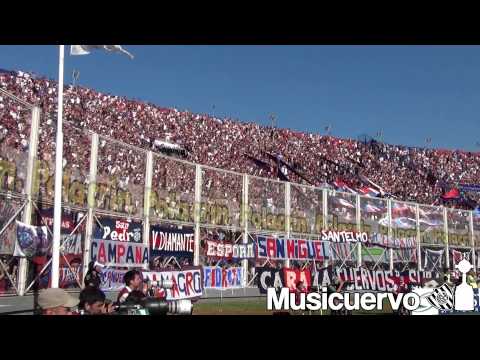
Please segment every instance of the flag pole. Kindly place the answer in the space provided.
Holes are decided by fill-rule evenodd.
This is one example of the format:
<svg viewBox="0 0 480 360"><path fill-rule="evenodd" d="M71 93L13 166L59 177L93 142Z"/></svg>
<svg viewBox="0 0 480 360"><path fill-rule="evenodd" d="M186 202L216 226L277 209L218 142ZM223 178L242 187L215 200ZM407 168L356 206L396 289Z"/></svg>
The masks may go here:
<svg viewBox="0 0 480 360"><path fill-rule="evenodd" d="M59 270L60 248L61 215L62 190L63 168L63 94L64 72L64 45L59 45L59 70L58 93L57 129L56 142L55 178L54 201L54 225L52 251L52 260L51 283L51 288L58 288L59 284Z"/></svg>

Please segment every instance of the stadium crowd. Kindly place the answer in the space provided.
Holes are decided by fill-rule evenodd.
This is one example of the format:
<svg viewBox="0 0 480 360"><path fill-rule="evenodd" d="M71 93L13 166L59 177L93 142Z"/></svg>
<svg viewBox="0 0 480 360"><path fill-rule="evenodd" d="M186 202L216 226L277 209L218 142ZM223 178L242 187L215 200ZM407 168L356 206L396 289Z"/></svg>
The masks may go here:
<svg viewBox="0 0 480 360"><path fill-rule="evenodd" d="M218 168L261 177L287 179L293 182L320 186L340 180L354 189L362 187L365 178L377 185L385 193L397 199L429 204L439 204L440 198L454 183L480 184L480 154L471 152L405 147L372 141L366 142L276 128L236 121L228 118L222 120L212 116L164 108L142 101L103 93L79 86L67 85L64 91L65 102L64 116L67 123L64 130L64 165L86 181L89 167L90 138L81 131L87 128L101 135L147 150L154 148L156 141L167 140L187 150L186 160ZM0 70L0 87L29 103L40 106L44 115L41 121L38 153L41 159L51 163L54 159L57 88L57 82L33 74ZM121 174L120 186L137 186L141 190L144 184L145 155L143 151L123 147L102 138L100 142L99 176ZM22 106L4 96L0 96L0 146L2 157L13 150L20 153L28 148L29 121ZM154 171L154 186L193 194L194 169L186 165L182 168L166 160L157 159ZM226 174L222 176L212 170L206 177L204 188L218 198L231 199L238 205L241 199L241 179L237 176ZM261 198L265 191L260 186L252 198ZM447 205L472 208L471 204L456 202ZM471 199L478 202L478 196L468 194ZM283 196L278 189L279 199Z"/></svg>

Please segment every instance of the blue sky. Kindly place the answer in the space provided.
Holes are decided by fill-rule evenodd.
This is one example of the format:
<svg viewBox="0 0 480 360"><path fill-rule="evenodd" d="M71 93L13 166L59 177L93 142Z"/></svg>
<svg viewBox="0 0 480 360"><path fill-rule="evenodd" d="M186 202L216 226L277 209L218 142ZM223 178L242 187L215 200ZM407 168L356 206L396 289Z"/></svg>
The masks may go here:
<svg viewBox="0 0 480 360"><path fill-rule="evenodd" d="M65 66L66 82L70 84L72 69L80 70L80 84L101 91L148 101L161 106L231 117L243 121L269 124L269 114L275 114L278 126L297 130L324 133L325 126L331 125L334 136L355 138L362 134L374 135L382 129L385 142L415 146L425 146L425 138L432 137L432 147L451 148L479 151L480 133L480 46L207 46L190 46L124 45L135 57L134 61L123 55L112 55L96 52L88 56L67 56ZM57 80L58 75L58 48L54 46L0 46L0 69L31 71Z"/></svg>

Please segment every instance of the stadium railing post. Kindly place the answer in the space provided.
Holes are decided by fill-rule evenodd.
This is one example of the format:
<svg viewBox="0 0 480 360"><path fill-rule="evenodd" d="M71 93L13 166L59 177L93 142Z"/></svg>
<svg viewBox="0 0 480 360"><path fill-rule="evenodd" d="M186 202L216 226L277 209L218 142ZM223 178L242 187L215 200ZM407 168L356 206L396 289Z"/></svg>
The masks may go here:
<svg viewBox="0 0 480 360"><path fill-rule="evenodd" d="M92 133L91 138L90 163L89 176L88 199L88 211L87 216L85 240L84 244L83 259L83 270L82 274L85 275L88 270L88 265L90 261L90 248L92 237L94 222L95 200L96 184L97 172L98 150L99 137L97 133ZM81 281L83 287L84 285L84 275Z"/></svg>
<svg viewBox="0 0 480 360"><path fill-rule="evenodd" d="M469 230L471 239L472 255L472 264L474 267L474 269L477 269L476 263L477 259L476 260L475 245L474 231L473 220L473 211L469 211Z"/></svg>
<svg viewBox="0 0 480 360"><path fill-rule="evenodd" d="M360 195L356 194L356 229L359 233L362 231L361 226L361 212L360 199ZM361 267L362 261L362 246L361 242L357 242L357 267Z"/></svg>
<svg viewBox="0 0 480 360"><path fill-rule="evenodd" d="M24 193L27 202L23 211L22 222L29 225L31 224L33 206L32 201L32 195L34 180L35 162L37 157L38 139L40 116L41 112L39 107L34 107L31 112L31 125L27 166L27 175L24 189ZM28 262L26 258L22 257L19 261L17 287L19 296L23 296L25 293L25 289L27 278Z"/></svg>
<svg viewBox="0 0 480 360"><path fill-rule="evenodd" d="M446 259L446 267L449 268L450 268L450 262L449 249L448 238L449 240L448 231L448 225L447 208L443 206L444 229L444 239L445 243Z"/></svg>
<svg viewBox="0 0 480 360"><path fill-rule="evenodd" d="M417 261L418 269L419 273L422 269L421 254L421 235L420 228L419 209L419 204L416 204L416 230L417 250Z"/></svg>
<svg viewBox="0 0 480 360"><path fill-rule="evenodd" d="M290 196L291 192L290 193L291 187L289 182L286 182L285 185L285 229L284 229L286 237L288 240L290 238L291 226L291 200ZM290 260L286 259L284 263L286 268L290 267Z"/></svg>
<svg viewBox="0 0 480 360"><path fill-rule="evenodd" d="M153 155L152 151L148 151L147 154L145 176L144 204L143 223L143 242L148 249L149 245L150 221L151 195L152 188L153 168ZM148 264L144 264L144 269L148 271Z"/></svg>
<svg viewBox="0 0 480 360"><path fill-rule="evenodd" d="M243 222L241 225L243 228L243 236L242 241L244 245L248 244L248 219L247 215L248 203L249 179L248 175L244 174L242 178L243 179L242 194L242 200L241 217ZM247 276L248 278L248 259L244 259L242 262L243 274L244 272L243 281L243 287L246 288L248 281Z"/></svg>
<svg viewBox="0 0 480 360"><path fill-rule="evenodd" d="M323 213L323 217L322 219L323 223L322 230L328 230L328 198L327 189L322 189L322 201Z"/></svg>
<svg viewBox="0 0 480 360"><path fill-rule="evenodd" d="M200 165L196 164L195 167L196 171L195 172L195 204L194 209L195 207L194 218L195 225L194 238L194 266L199 266L200 261L200 216L202 180L202 169Z"/></svg>
<svg viewBox="0 0 480 360"><path fill-rule="evenodd" d="M393 249L392 244L394 244L393 232L392 219L392 200L388 198L387 202L387 206L388 226L388 239L389 249L390 265L389 263L390 270L393 270Z"/></svg>
<svg viewBox="0 0 480 360"><path fill-rule="evenodd" d="M325 188L323 189L322 190L322 207L323 213L322 220L323 224L322 225L322 230L328 230L328 196L327 189ZM333 266L334 253L331 247L331 244L327 244L330 246L330 253L331 263Z"/></svg>

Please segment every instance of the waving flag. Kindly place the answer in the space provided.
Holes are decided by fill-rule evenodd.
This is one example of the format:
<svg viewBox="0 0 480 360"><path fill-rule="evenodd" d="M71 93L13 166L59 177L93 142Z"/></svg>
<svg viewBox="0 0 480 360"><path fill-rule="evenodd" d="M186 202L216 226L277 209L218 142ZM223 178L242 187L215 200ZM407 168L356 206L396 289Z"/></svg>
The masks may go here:
<svg viewBox="0 0 480 360"><path fill-rule="evenodd" d="M368 213L380 213L384 211L380 208L371 204L367 204L365 208L365 211Z"/></svg>
<svg viewBox="0 0 480 360"><path fill-rule="evenodd" d="M128 56L132 59L135 57L127 51L120 46L122 45L71 45L70 55L86 55L90 54L91 50L98 49L102 49L111 52L119 52L124 54Z"/></svg>
<svg viewBox="0 0 480 360"><path fill-rule="evenodd" d="M378 196L380 193L371 187L365 186L359 189L359 193L368 197L378 197Z"/></svg>
<svg viewBox="0 0 480 360"><path fill-rule="evenodd" d="M451 255L453 262L454 265L456 265L462 260L466 257L463 252L458 251L454 249L451 249Z"/></svg>
<svg viewBox="0 0 480 360"><path fill-rule="evenodd" d="M333 182L333 185L340 191L349 192L355 194L357 194L357 192L356 192L349 187L341 178L339 178Z"/></svg>
<svg viewBox="0 0 480 360"><path fill-rule="evenodd" d="M393 203L392 210L392 216L395 217L399 217L406 216L410 214L415 214L415 210L406 204L402 203Z"/></svg>
<svg viewBox="0 0 480 360"><path fill-rule="evenodd" d="M378 185L363 175L359 175L359 179L364 183L369 185L368 187L375 189L382 196L386 194L387 192L384 191L383 188Z"/></svg>
<svg viewBox="0 0 480 360"><path fill-rule="evenodd" d="M460 199L460 193L458 189L454 188L452 189L443 195L442 194L442 199L447 200L456 200Z"/></svg>
<svg viewBox="0 0 480 360"><path fill-rule="evenodd" d="M480 206L476 208L473 212L473 216L476 217L480 217Z"/></svg>
<svg viewBox="0 0 480 360"><path fill-rule="evenodd" d="M443 227L443 222L442 222L438 220L432 219L428 219L420 218L419 221L420 224L423 224L427 226L438 226L442 225Z"/></svg>
<svg viewBox="0 0 480 360"><path fill-rule="evenodd" d="M356 206L346 200L342 198L335 198L336 202L342 206L348 208L354 209L355 207Z"/></svg>

